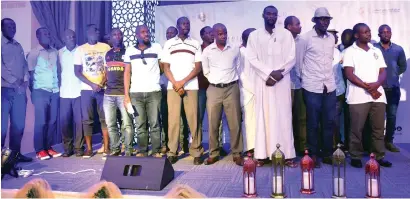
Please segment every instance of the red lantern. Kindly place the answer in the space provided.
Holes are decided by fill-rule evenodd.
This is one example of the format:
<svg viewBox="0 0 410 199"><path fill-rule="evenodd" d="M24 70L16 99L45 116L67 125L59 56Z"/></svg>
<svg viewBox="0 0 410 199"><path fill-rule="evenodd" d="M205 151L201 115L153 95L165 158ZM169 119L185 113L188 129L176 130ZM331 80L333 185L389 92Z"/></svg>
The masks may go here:
<svg viewBox="0 0 410 199"><path fill-rule="evenodd" d="M366 197L369 198L379 198L381 197L381 193L380 174L380 166L376 160L375 159L375 155L371 152L370 159L366 164L365 169L365 175L366 193Z"/></svg>
<svg viewBox="0 0 410 199"><path fill-rule="evenodd" d="M252 158L252 154L250 153L249 152L246 158L245 156L245 159L243 167L243 179L244 197L249 197L247 198L255 197L257 196L256 185L256 161Z"/></svg>
<svg viewBox="0 0 410 199"><path fill-rule="evenodd" d="M301 169L302 173L301 184L301 193L306 194L311 194L315 193L314 188L314 164L313 160L309 157L308 152L308 150L305 150L305 155L301 160Z"/></svg>

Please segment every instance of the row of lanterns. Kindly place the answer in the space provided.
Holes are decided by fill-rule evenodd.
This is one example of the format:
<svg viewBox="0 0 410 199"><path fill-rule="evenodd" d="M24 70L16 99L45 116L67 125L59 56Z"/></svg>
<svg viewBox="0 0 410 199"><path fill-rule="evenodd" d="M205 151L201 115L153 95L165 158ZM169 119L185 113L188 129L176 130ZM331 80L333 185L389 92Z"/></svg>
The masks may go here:
<svg viewBox="0 0 410 199"><path fill-rule="evenodd" d="M333 183L333 192L332 196L335 198L346 198L346 158L344 152L340 149L341 145L339 144L337 150L333 153L332 160L333 164L332 171ZM277 144L277 149L272 155L272 193L271 197L276 198L282 198L286 197L285 188L285 157L283 153L280 149L280 144ZM380 167L376 160L373 152L370 156L370 160L366 163L365 170L366 196L368 198L381 198ZM244 162L243 171L244 197L257 197L256 178L256 162L252 157L251 153L248 153L248 156ZM300 164L302 177L301 182L301 188L300 192L304 194L311 194L315 193L314 186L314 161L309 157L307 149L305 151L305 155L301 160Z"/></svg>

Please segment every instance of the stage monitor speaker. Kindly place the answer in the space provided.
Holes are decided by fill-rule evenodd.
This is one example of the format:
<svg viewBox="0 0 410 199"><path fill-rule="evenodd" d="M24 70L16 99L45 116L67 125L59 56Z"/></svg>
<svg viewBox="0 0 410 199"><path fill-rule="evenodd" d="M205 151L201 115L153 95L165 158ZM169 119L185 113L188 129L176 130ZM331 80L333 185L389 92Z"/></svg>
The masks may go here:
<svg viewBox="0 0 410 199"><path fill-rule="evenodd" d="M104 180L115 183L119 188L124 189L151 190L161 190L167 185L174 179L174 170L171 164L167 158L140 157L130 156L108 156L103 169L102 173L101 180Z"/></svg>

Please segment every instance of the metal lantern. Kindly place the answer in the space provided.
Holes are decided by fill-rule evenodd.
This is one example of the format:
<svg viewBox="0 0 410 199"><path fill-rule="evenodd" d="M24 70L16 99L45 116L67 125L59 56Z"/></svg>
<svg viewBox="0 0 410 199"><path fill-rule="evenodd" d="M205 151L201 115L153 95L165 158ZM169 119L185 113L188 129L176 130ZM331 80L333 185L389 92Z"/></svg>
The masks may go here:
<svg viewBox="0 0 410 199"><path fill-rule="evenodd" d="M346 159L344 152L340 149L341 145L339 144L336 146L338 147L336 151L333 154L332 160L333 164L332 172L333 180L333 192L332 197L337 198L346 198L346 162L345 157Z"/></svg>
<svg viewBox="0 0 410 199"><path fill-rule="evenodd" d="M246 158L245 159L243 167L243 186L244 190L243 191L244 197L249 197L247 198L255 197L257 196L256 187L256 161L252 158L252 154L250 153L248 153Z"/></svg>
<svg viewBox="0 0 410 199"><path fill-rule="evenodd" d="M381 193L380 174L380 166L376 160L375 159L375 155L371 152L370 159L366 164L365 169L365 175L366 193L366 197L369 198L379 198L381 197Z"/></svg>
<svg viewBox="0 0 410 199"><path fill-rule="evenodd" d="M311 194L315 193L314 188L314 163L312 159L310 158L308 154L308 150L305 150L305 155L301 160L301 170L302 174L301 183L301 188L300 192L304 194Z"/></svg>
<svg viewBox="0 0 410 199"><path fill-rule="evenodd" d="M270 195L274 198L282 198L286 197L285 192L284 179L285 181L285 156L283 152L279 149L281 144L277 144L276 146L277 148L271 157L272 161L272 175L273 173L272 180L272 195Z"/></svg>

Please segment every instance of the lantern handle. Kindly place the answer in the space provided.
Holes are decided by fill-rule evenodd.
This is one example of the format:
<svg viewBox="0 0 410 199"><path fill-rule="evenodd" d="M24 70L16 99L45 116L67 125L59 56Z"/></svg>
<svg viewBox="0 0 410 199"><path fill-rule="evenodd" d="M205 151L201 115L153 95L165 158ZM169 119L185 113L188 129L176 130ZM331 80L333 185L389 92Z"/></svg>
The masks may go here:
<svg viewBox="0 0 410 199"><path fill-rule="evenodd" d="M278 142L276 146L277 148L278 150L280 148L280 144Z"/></svg>

